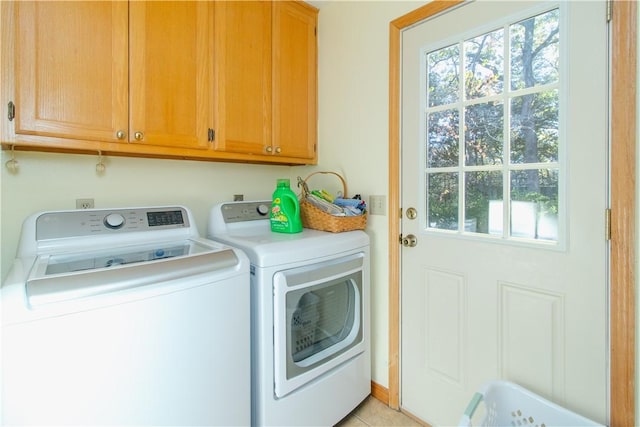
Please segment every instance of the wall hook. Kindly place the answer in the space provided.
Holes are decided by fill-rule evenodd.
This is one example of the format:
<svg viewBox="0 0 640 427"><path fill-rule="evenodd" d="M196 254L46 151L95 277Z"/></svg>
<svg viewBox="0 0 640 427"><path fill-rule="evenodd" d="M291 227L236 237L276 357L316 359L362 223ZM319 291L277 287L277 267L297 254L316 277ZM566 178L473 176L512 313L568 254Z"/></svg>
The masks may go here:
<svg viewBox="0 0 640 427"><path fill-rule="evenodd" d="M7 169L8 169L10 173L14 174L18 172L18 168L19 166L18 162L15 158L15 146L11 144L11 159L6 162L5 165Z"/></svg>
<svg viewBox="0 0 640 427"><path fill-rule="evenodd" d="M104 163L103 164L103 159L101 151L98 151L98 162L96 165L96 173L98 174L102 174L106 171L106 167Z"/></svg>

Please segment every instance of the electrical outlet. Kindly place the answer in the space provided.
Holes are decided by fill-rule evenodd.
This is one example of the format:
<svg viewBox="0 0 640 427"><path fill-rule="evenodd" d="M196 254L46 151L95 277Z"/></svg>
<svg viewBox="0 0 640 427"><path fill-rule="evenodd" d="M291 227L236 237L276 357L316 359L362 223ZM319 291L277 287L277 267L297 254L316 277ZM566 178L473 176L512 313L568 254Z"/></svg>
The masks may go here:
<svg viewBox="0 0 640 427"><path fill-rule="evenodd" d="M93 198L84 198L82 199L76 199L76 208L79 209L91 209L95 207Z"/></svg>
<svg viewBox="0 0 640 427"><path fill-rule="evenodd" d="M371 215L386 215L386 196L382 195L370 195L369 198L369 203L368 210Z"/></svg>

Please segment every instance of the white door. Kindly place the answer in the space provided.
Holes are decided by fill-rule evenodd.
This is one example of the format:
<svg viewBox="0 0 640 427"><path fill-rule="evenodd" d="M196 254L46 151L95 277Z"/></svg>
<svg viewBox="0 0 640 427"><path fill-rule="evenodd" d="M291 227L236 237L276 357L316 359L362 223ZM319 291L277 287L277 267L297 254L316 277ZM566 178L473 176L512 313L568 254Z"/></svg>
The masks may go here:
<svg viewBox="0 0 640 427"><path fill-rule="evenodd" d="M402 33L402 234L416 236L417 245L402 247L401 352L401 407L433 425L456 425L476 389L495 378L513 381L569 409L600 422L607 422L607 244L604 225L607 202L607 36L604 2L512 2L480 1L465 4ZM410 206L417 211L412 220Z"/></svg>

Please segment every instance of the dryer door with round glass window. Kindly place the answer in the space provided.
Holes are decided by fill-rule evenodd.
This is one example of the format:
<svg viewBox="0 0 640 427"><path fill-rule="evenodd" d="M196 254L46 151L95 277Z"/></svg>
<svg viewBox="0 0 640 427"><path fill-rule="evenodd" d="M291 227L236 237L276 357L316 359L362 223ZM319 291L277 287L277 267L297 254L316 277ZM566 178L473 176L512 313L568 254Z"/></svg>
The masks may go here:
<svg viewBox="0 0 640 427"><path fill-rule="evenodd" d="M363 332L363 277L364 253L359 253L342 258L276 273L274 277L274 346L275 392L277 397L282 397L308 382L329 371L344 361L364 351Z"/></svg>

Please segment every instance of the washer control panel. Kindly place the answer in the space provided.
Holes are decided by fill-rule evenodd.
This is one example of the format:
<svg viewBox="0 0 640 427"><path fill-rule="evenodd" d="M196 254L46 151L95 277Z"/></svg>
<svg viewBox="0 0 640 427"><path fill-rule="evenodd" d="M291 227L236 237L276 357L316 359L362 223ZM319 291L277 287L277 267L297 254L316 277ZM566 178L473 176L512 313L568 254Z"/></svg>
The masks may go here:
<svg viewBox="0 0 640 427"><path fill-rule="evenodd" d="M269 214L271 206L271 200L267 200L265 201L235 202L221 205L222 216L225 223L231 223L262 220L269 220Z"/></svg>
<svg viewBox="0 0 640 427"><path fill-rule="evenodd" d="M189 227L189 215L183 207L161 207L159 208L97 209L53 212L44 213L36 219L36 240L43 240L94 235L104 235L116 232L138 232L162 230Z"/></svg>

